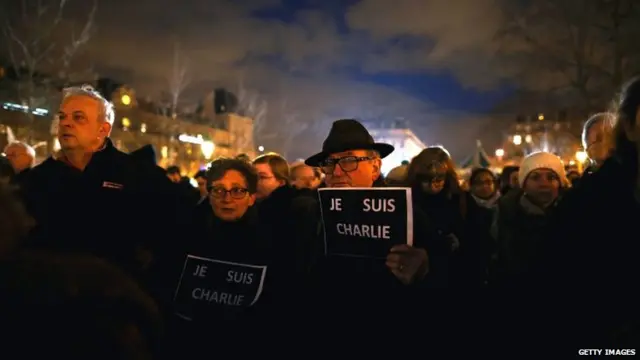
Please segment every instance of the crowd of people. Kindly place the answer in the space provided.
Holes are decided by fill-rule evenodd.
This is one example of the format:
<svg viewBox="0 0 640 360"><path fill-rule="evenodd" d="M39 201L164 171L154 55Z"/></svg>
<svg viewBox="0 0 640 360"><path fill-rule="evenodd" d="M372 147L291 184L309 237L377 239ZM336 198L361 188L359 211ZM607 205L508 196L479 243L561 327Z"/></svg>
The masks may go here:
<svg viewBox="0 0 640 360"><path fill-rule="evenodd" d="M549 152L529 154L518 167L506 167L499 178L487 168L474 169L464 189L448 151L440 146L429 147L383 177L380 162L395 149L389 144L376 143L363 125L352 118L335 121L320 151L303 161L290 163L277 153L217 159L193 177L197 187L175 167L159 168L153 148L148 145L127 155L115 148L109 137L114 119L113 106L90 87L66 89L58 113L60 151L36 166L33 149L22 143L8 144L0 169L0 305L7 349L18 351L24 359L44 353L69 359L173 359L206 354L226 356L248 352L266 353L265 344L296 356L313 356L324 348L333 352L345 344L374 350L377 340L405 339L394 347L425 350L466 348L472 338L491 348L530 346L576 352L580 348L631 348L640 343L637 297L634 282L638 275L636 222L640 217L640 79L626 83L612 111L596 115L585 123L583 141L592 165L582 174L569 176L561 159ZM371 188L387 186L411 188L414 244L393 246L385 259L326 257L318 188ZM229 277L219 290L205 288L204 276Z"/></svg>

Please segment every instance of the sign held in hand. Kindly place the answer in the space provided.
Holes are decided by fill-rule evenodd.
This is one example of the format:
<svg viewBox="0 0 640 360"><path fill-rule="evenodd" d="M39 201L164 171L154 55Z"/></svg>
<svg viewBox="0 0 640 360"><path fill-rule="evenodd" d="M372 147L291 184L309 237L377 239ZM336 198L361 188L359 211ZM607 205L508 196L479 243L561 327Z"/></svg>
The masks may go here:
<svg viewBox="0 0 640 360"><path fill-rule="evenodd" d="M413 245L413 214L410 188L321 188L319 192L325 238L325 250L328 255L358 257L385 258L392 246L400 244Z"/></svg>
<svg viewBox="0 0 640 360"><path fill-rule="evenodd" d="M267 267L218 260L190 255L186 259L180 282L177 287L174 300L179 314L184 318L191 320L200 307L207 306L249 307L256 303L262 293Z"/></svg>

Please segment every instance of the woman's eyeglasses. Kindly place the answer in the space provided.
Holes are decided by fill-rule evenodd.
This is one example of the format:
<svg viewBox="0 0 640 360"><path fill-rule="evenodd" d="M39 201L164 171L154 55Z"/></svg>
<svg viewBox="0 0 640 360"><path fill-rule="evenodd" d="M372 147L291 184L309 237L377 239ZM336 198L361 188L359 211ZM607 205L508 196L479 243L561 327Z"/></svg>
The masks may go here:
<svg viewBox="0 0 640 360"><path fill-rule="evenodd" d="M224 199L228 193L233 199L239 200L246 197L249 191L245 188L233 188L228 190L221 187L211 188L209 190L211 196L218 199Z"/></svg>

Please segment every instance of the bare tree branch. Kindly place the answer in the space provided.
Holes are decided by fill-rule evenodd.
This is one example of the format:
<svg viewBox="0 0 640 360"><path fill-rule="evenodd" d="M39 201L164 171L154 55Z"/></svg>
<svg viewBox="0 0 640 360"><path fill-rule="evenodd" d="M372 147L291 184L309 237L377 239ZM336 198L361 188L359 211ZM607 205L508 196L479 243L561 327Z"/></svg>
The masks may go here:
<svg viewBox="0 0 640 360"><path fill-rule="evenodd" d="M9 56L14 73L18 76L15 86L16 97L25 105L32 109L38 107L49 107L51 99L57 92L57 87L66 85L71 75L71 71L81 67L72 62L77 58L82 47L89 42L94 26L94 20L97 10L97 0L93 0L82 25L81 30L77 35L74 31L74 26L78 20L65 16L69 0L21 0L6 6L0 13L1 26L7 48L6 51ZM31 111L26 111L26 115L32 122L34 116Z"/></svg>
<svg viewBox="0 0 640 360"><path fill-rule="evenodd" d="M173 46L173 54L172 67L169 76L168 81L170 97L170 105L171 115L174 120L177 116L177 111L181 95L191 82L191 79L189 75L189 62L187 57L185 57L182 51L180 42L176 40Z"/></svg>
<svg viewBox="0 0 640 360"><path fill-rule="evenodd" d="M251 118L253 122L253 134L254 142L261 143L271 138L275 137L275 132L269 132L270 128L267 123L268 107L268 102L257 93L257 92L247 89L242 78L238 82L237 99L238 97L238 107L237 112L241 115Z"/></svg>
<svg viewBox="0 0 640 360"><path fill-rule="evenodd" d="M580 97L583 107L590 109L602 106L604 100L619 84L620 80L630 75L624 65L630 62L637 66L640 62L639 53L632 41L640 36L640 28L636 25L639 19L632 0L542 0L520 7L514 5L510 20L499 33L500 53L507 62L519 70L515 74L523 87L541 91L550 88L567 86Z"/></svg>

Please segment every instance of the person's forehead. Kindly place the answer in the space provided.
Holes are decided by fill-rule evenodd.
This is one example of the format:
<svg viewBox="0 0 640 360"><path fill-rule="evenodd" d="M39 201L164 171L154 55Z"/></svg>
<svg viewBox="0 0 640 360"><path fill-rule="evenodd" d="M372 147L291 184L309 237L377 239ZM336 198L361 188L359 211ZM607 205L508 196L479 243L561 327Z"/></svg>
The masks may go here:
<svg viewBox="0 0 640 360"><path fill-rule="evenodd" d="M547 168L539 168L532 171L531 170L531 174L547 174L552 173L550 174L554 174L556 173L552 170Z"/></svg>
<svg viewBox="0 0 640 360"><path fill-rule="evenodd" d="M305 165L304 166L300 166L295 168L295 170L294 170L296 174L312 174L313 172L313 168Z"/></svg>
<svg viewBox="0 0 640 360"><path fill-rule="evenodd" d="M212 182L214 183L229 182L233 183L237 183L242 185L246 185L246 180L242 173L236 170L227 170L223 176L219 179Z"/></svg>
<svg viewBox="0 0 640 360"><path fill-rule="evenodd" d="M100 105L98 100L86 95L73 95L63 99L60 107L62 111L62 109L69 109L71 110L80 109L82 110L97 109Z"/></svg>
<svg viewBox="0 0 640 360"><path fill-rule="evenodd" d="M329 158L340 158L344 157L351 156L361 157L366 155L366 150L350 150L341 152L329 154Z"/></svg>
<svg viewBox="0 0 640 360"><path fill-rule="evenodd" d="M259 173L272 173L272 171L271 166L267 163L257 163L259 164L255 164L254 166Z"/></svg>
<svg viewBox="0 0 640 360"><path fill-rule="evenodd" d="M493 177L490 173L483 171L484 172L480 172L476 177L478 179L482 179L493 178Z"/></svg>

